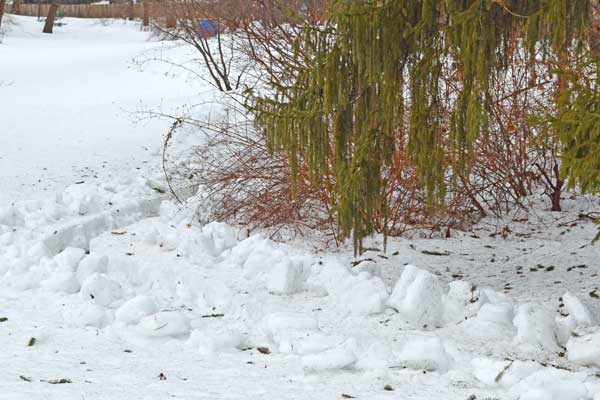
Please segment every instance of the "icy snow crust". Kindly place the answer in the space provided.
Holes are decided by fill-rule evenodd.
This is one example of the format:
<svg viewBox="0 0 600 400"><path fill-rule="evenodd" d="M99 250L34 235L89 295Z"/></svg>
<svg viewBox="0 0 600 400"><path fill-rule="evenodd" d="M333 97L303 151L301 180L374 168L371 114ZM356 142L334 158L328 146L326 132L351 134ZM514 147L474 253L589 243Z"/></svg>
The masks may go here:
<svg viewBox="0 0 600 400"><path fill-rule="evenodd" d="M533 400L599 400L600 337L598 301L591 295L599 284L597 257L599 249L587 245L594 228L588 223L556 229L558 221L541 210L538 223L512 222L513 231L533 232L526 243L522 237L486 237L495 230L485 224L503 221L486 221L478 227L480 239L460 235L448 240L393 240L386 254L375 249L355 260L349 252L317 253L298 243L278 244L259 235L247 236L231 226L215 222L203 225L193 222L194 209L179 208L164 195L166 187L161 176L145 170L118 178L104 179L68 186L62 193L37 200L22 201L0 207L0 317L8 318L0 324L0 399L336 399L344 395L372 399L448 399L487 398ZM573 211L564 215L568 222L580 205L574 202L565 205ZM72 383L52 385L48 381L66 378ZM438 251L440 255L424 255L423 249ZM377 238L368 247L382 248Z"/></svg>

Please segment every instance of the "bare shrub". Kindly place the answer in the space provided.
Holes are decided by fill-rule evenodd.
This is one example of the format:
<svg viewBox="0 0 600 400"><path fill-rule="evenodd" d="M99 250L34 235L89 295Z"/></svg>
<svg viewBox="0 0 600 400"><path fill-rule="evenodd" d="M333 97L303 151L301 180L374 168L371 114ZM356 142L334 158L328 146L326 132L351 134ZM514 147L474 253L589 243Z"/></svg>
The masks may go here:
<svg viewBox="0 0 600 400"><path fill-rule="evenodd" d="M267 228L275 234L283 228L297 234L316 229L325 232L332 243L337 243L335 213L331 210L334 182L333 176L323 176L319 187L310 183L308 164L300 158L295 170L298 177L296 187L292 182L290 161L285 154L272 151L262 133L257 130L251 115L253 90L286 85L294 79L293 70L305 62L302 49L295 40L305 25L317 26L326 16L327 1L293 2L270 0L250 2L231 0L208 2L194 0L172 8L177 17L177 28L167 29L163 21L156 24L159 30L194 47L198 52L208 80L221 91L229 93L237 100L227 105L228 119L217 121L184 120L184 124L194 127L202 137L201 143L192 147L185 162L172 165L169 171L177 188L185 187L198 194L192 199L200 205L199 214L202 219L213 219L246 225L248 229ZM451 229L467 229L480 218L490 214L500 215L516 207L526 207L522 200L541 187L545 188L553 210L559 210L563 181L559 171L560 149L557 143L530 121L530 114L537 112L542 103L553 95L559 82L554 71L560 64L558 59L540 59L525 52L513 51L508 69L490 83L495 99L490 108L490 132L480 137L474 145L471 163L464 174L446 178L447 195L443 210L431 207L407 154L407 121L396 131L392 165L383 173L390 184L386 194L388 207L385 213L374 213L374 231L397 235L416 229L451 235ZM450 59L444 74L446 96L440 106L449 110L460 89L460 77ZM219 29L211 36L198 33L198 19L216 21ZM442 123L438 136L441 141L450 140L448 131ZM449 126L449 111L445 116ZM408 103L405 117L410 113Z"/></svg>

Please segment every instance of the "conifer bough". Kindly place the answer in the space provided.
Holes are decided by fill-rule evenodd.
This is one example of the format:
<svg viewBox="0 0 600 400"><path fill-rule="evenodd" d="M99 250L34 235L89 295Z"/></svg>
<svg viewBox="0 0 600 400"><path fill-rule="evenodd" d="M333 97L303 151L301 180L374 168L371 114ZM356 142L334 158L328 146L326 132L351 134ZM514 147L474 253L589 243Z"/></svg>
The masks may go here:
<svg viewBox="0 0 600 400"><path fill-rule="evenodd" d="M386 194L389 190L386 174L391 164L396 132L405 131L408 138L408 155L432 208L442 207L447 193L446 177L468 172L473 143L482 135L488 134L488 115L491 105L491 82L507 68L510 52L515 50L547 55L562 55L573 61L590 51L589 26L594 9L591 0L337 0L332 3L326 22L319 27L304 21L303 35L296 40L294 51L298 62L281 65L285 79L270 82L270 95L254 96L251 107L272 151L283 151L289 156L293 178L300 160L308 165L313 186L332 187L332 207L342 237L353 237L356 251L362 251L362 239L374 231L374 215L385 217L387 212ZM574 139L568 132L578 131L577 137L587 140L594 134L594 146L598 147L598 123L591 123L590 106L598 113L592 94L571 104L575 92L552 115L553 129L567 145ZM598 160L592 161L594 172L582 174L578 156L588 159L590 154L570 156L567 150L564 169L587 189L600 189ZM456 71L458 89L448 99L448 85L442 75L451 68ZM581 117L572 108L584 113L585 125L579 122Z"/></svg>

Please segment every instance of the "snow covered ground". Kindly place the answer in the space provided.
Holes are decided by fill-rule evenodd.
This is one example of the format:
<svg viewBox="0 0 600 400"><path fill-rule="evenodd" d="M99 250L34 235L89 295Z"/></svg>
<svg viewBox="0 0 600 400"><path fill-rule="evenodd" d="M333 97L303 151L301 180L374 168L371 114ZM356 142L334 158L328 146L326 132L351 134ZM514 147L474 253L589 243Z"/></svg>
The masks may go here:
<svg viewBox="0 0 600 400"><path fill-rule="evenodd" d="M200 90L182 77L161 74L159 65L131 69L128 61L147 49L154 51L163 44L149 41L136 25L119 23L104 27L100 23L71 20L52 39L33 34L39 26L33 19L20 18L0 46L0 81L9 73L15 83L0 88L0 110L12 133L2 132L2 182L5 189L0 208L0 399L343 399L441 399L600 400L600 248L589 243L597 228L579 214L598 210L597 199L565 198L563 214L548 213L543 198L532 197L533 213L517 212L504 220L488 219L468 233L453 232L452 239L396 239L383 251L380 239L372 239L367 253L355 259L347 249L336 253L315 252L301 243L278 244L219 223L196 225L189 210L180 210L162 193L166 190L153 150L159 146L167 123L156 119L143 126L133 125L120 108L133 108L141 100L150 108L165 103L176 108ZM74 75L64 72L67 58L56 57L48 66L61 80L42 79L39 65L30 65L51 46L69 58L69 48L77 50L79 66L88 72ZM80 168L98 169L108 160L98 178L80 175ZM26 104L37 104L39 118L20 109ZM60 90L60 101L40 94ZM34 184L49 177L55 178L51 186ZM115 78L94 80L106 70Z"/></svg>
<svg viewBox="0 0 600 400"><path fill-rule="evenodd" d="M160 62L141 62L158 57L184 61L187 51L183 48L171 48L169 43L148 40L148 33L141 32L137 24L115 21L106 26L97 20L69 19L51 35L41 34L42 23L33 18L9 17L17 23L10 26L0 50L0 112L3 118L0 134L0 202L38 198L63 189L70 184L98 176L104 179L118 171L130 171L143 167L160 147L163 134L169 126L166 121L141 119L138 111L150 109L176 114L185 104L191 104L206 87L196 80L187 80L185 74L175 74L175 68Z"/></svg>

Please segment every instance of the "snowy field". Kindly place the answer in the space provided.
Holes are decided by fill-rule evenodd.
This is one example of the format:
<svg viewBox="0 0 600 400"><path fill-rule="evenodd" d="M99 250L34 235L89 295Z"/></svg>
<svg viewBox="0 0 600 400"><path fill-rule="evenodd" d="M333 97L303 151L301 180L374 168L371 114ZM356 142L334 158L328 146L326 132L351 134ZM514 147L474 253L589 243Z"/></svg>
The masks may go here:
<svg viewBox="0 0 600 400"><path fill-rule="evenodd" d="M121 21L115 21L106 26L99 21L68 19L65 27L59 27L54 35L41 34L42 23L32 18L18 18L16 25L7 25L10 30L0 48L0 110L2 114L2 131L0 137L0 202L7 202L41 197L64 189L67 185L100 177L106 178L118 171L129 172L143 167L160 147L163 134L169 126L165 121L141 119L138 111L153 110L176 113L179 108L194 101L203 88L197 81L188 80L181 74L175 75L172 67L160 62L144 62L149 59L158 58L185 59L185 50L157 41L148 41L148 34L140 31L139 26Z"/></svg>
<svg viewBox="0 0 600 400"><path fill-rule="evenodd" d="M193 211L179 210L163 193L167 188L160 172L158 151L169 122L162 120L138 122L140 109L161 109L171 112L211 95L206 87L162 63L134 63L158 53L175 60L185 59L185 49L150 40L137 24L70 20L51 37L38 34L41 25L31 18L17 18L0 45L0 182L4 188L0 196L0 399L291 399L295 399L544 400L600 400L600 247L589 244L597 228L580 214L600 211L597 198L564 198L564 213L548 213L544 197L529 198L534 212L517 211L503 220L485 219L471 232L453 232L451 239L395 239L384 253L380 239L371 240L368 253L354 259L350 250L318 252L301 243L278 244L217 222L202 226L191 223Z"/></svg>

